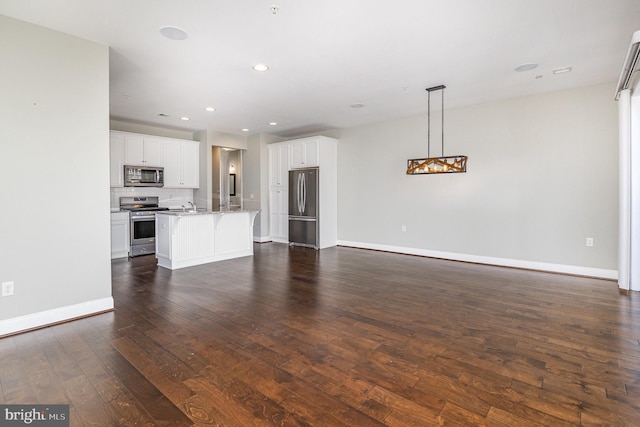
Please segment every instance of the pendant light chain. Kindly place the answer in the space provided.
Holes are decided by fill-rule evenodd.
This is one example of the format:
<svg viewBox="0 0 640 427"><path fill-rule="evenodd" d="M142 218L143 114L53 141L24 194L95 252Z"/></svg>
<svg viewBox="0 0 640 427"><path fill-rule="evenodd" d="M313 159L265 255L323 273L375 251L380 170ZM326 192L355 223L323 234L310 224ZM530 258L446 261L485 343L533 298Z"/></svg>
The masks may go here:
<svg viewBox="0 0 640 427"><path fill-rule="evenodd" d="M430 154L430 108L430 103L431 93L432 92L428 91L428 103L427 107L428 115L428 123L427 121L428 129L428 156L426 157L431 157Z"/></svg>
<svg viewBox="0 0 640 427"><path fill-rule="evenodd" d="M441 155L444 156L444 89L442 89L441 92Z"/></svg>
<svg viewBox="0 0 640 427"><path fill-rule="evenodd" d="M440 88L436 88L435 90L441 90L441 150L441 155L444 156L444 87ZM430 132L431 110L431 91L434 89L428 90L427 106L428 116L427 126L428 140L428 157L430 157Z"/></svg>

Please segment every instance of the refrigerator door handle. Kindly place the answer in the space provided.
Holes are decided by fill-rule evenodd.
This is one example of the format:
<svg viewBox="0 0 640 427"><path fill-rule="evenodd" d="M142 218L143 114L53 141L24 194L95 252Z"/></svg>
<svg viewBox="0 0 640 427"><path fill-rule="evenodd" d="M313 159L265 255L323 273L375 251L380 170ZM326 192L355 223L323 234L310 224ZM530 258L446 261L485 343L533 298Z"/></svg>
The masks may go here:
<svg viewBox="0 0 640 427"><path fill-rule="evenodd" d="M301 174L302 178L302 208L301 213L304 213L306 210L306 178L305 174Z"/></svg>
<svg viewBox="0 0 640 427"><path fill-rule="evenodd" d="M301 205L301 174L298 174L297 181L297 188L296 193L297 199L297 206L298 214L300 215L302 214Z"/></svg>

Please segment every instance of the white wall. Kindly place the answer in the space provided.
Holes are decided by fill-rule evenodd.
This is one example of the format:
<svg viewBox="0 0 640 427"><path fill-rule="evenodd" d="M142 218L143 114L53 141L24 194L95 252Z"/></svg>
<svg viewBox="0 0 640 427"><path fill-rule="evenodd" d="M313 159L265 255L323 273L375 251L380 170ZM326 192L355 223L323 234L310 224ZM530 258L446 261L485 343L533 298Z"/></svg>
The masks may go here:
<svg viewBox="0 0 640 427"><path fill-rule="evenodd" d="M618 188L617 107L613 98L614 84L595 86L445 111L445 155L465 154L469 156L467 174L405 176L407 158L426 157L426 114L332 133L339 140L339 238L342 243L445 256L460 259L546 269L596 275L615 278L617 267ZM439 155L439 135L432 134L432 154ZM594 237L595 245L591 248L584 245L587 237Z"/></svg>
<svg viewBox="0 0 640 427"><path fill-rule="evenodd" d="M156 126L130 122L114 119L110 119L110 129L119 131L143 134L169 138L188 140L199 140L196 136L193 131L160 127Z"/></svg>
<svg viewBox="0 0 640 427"><path fill-rule="evenodd" d="M211 175L212 171L211 166L211 146L208 142L207 131L199 131L194 136L194 140L200 141L199 148L199 188L193 190L193 195L196 205L203 208L212 209L211 180Z"/></svg>
<svg viewBox="0 0 640 427"><path fill-rule="evenodd" d="M207 132L207 137L209 142L211 146L217 146L230 148L243 149L248 149L247 141L247 137L243 135L232 134L209 129Z"/></svg>
<svg viewBox="0 0 640 427"><path fill-rule="evenodd" d="M109 116L108 47L0 15L0 161L0 282L15 281L15 296L0 297L0 335L113 307L111 295L109 191ZM81 208L70 207L69 198L76 198Z"/></svg>

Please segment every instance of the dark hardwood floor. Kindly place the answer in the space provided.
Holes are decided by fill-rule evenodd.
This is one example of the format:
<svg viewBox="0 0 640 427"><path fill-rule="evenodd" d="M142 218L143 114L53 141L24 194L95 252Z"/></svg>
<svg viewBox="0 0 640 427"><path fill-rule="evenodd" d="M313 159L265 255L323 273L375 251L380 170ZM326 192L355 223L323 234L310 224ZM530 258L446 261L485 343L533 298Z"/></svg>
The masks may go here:
<svg viewBox="0 0 640 427"><path fill-rule="evenodd" d="M315 426L426 426L435 425L550 426L579 425L640 426L640 294L621 295L612 281L462 263L347 248L333 248L317 251L278 244L255 245L255 256L174 271L157 268L153 256L113 262L113 289L117 311L0 339L0 403L70 403L72 426L248 426L252 425Z"/></svg>

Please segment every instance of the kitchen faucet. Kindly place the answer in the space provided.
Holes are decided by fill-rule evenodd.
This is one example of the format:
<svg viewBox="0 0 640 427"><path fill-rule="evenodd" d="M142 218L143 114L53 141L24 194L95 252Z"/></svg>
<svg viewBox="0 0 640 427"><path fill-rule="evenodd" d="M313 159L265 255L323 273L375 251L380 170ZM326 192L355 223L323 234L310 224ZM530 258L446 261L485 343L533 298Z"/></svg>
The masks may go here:
<svg viewBox="0 0 640 427"><path fill-rule="evenodd" d="M196 211L197 209L196 204L195 204L190 201L188 203L191 205L193 210Z"/></svg>

